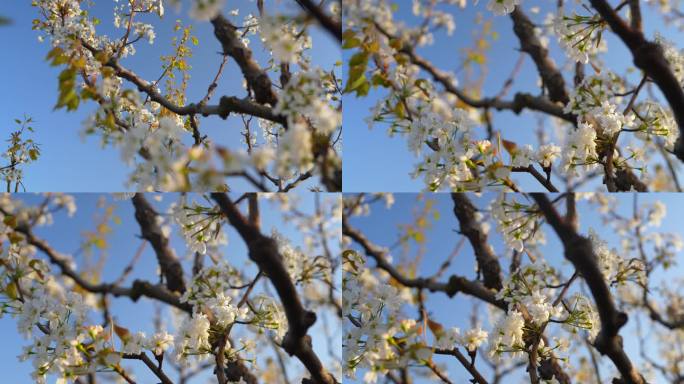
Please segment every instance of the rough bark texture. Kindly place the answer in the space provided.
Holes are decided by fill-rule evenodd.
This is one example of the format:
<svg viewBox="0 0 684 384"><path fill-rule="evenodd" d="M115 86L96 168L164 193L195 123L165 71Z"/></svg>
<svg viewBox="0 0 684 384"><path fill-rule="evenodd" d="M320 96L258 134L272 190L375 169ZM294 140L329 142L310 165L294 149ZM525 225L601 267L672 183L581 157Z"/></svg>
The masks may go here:
<svg viewBox="0 0 684 384"><path fill-rule="evenodd" d="M556 209L546 195L536 193L531 194L548 222L557 234L564 246L564 257L574 265L576 270L583 278L588 285L595 302L601 322L601 329L594 342L594 346L598 351L611 359L621 375L625 384L644 384L645 380L636 369L622 347L622 339L618 332L626 323L628 319L627 315L617 309L608 286L599 268L591 242L588 238L578 234L573 226L560 216Z"/></svg>
<svg viewBox="0 0 684 384"><path fill-rule="evenodd" d="M647 40L640 30L640 14L635 15L639 18L638 28L632 28L618 15L606 0L590 0L592 5L630 50L632 54L635 65L646 73L659 87L670 105L679 128L680 136L675 146L675 155L684 162L684 92L665 57L662 48L657 44Z"/></svg>
<svg viewBox="0 0 684 384"><path fill-rule="evenodd" d="M479 270L482 274L485 287L499 291L503 288L502 279L501 268L497 258L488 242L488 235L484 233L475 216L477 210L466 194L453 193L452 198L454 205L454 212L460 224L460 232L467 237L473 248L478 264Z"/></svg>
<svg viewBox="0 0 684 384"><path fill-rule="evenodd" d="M562 75L548 55L548 50L542 45L534 31L535 26L518 6L511 14L514 25L513 30L520 40L521 46L521 50L529 54L533 60L543 81L544 85L549 92L549 97L552 102L559 102L564 105L568 103L569 97L565 88L565 82Z"/></svg>
<svg viewBox="0 0 684 384"><path fill-rule="evenodd" d="M338 42L342 42L342 29L340 21L325 13L325 12L321 7L314 4L313 0L297 0L301 7L303 8L317 20L325 30L333 36Z"/></svg>
<svg viewBox="0 0 684 384"><path fill-rule="evenodd" d="M224 119L232 113L238 113L251 115L275 122L281 124L286 124L285 119L281 116L274 114L271 108L254 102L248 99L242 99L232 96L222 96L218 105L206 105L203 103L191 103L184 106L180 106L173 103L156 90L152 84L141 78L135 73L121 65L116 58L111 58L105 65L113 69L116 75L127 80L136 86L138 90L148 95L150 99L160 104L165 108L179 115L185 116L190 115L199 114L204 116L217 115ZM90 51L94 56L100 54L101 51L83 42L84 47Z"/></svg>
<svg viewBox="0 0 684 384"><path fill-rule="evenodd" d="M275 288L284 308L288 323L288 331L282 340L282 347L288 354L296 356L308 370L314 383L323 384L335 384L336 380L329 374L312 348L311 339L307 334L308 329L316 322L316 314L305 309L298 295L295 287L284 265L275 240L262 234L257 226L247 220L237 208L226 194L220 193L212 193L212 197L246 244L248 249L250 258L269 279Z"/></svg>
<svg viewBox="0 0 684 384"><path fill-rule="evenodd" d="M427 279L422 277L410 278L401 273L388 262L384 251L369 240L360 232L349 224L347 216L343 213L343 234L361 246L366 254L375 260L378 268L385 271L398 282L406 287L423 289L433 292L442 292L451 297L459 293L463 293L472 296L492 305L507 313L509 304L496 298L496 291L487 287L478 281L471 281L464 277L456 275L451 275L446 283L438 282L431 278ZM556 372L556 379L562 384L570 384L569 376L562 370L557 358L553 357L546 363L545 367ZM453 350L441 350L442 354L455 355Z"/></svg>
<svg viewBox="0 0 684 384"><path fill-rule="evenodd" d="M223 49L223 53L232 57L241 69L242 73L250 88L254 93L255 100L259 103L274 106L277 102L277 96L272 86L272 83L268 75L253 58L251 50L241 41L236 33L237 28L220 13L216 17L211 20L214 27L214 34L221 44Z"/></svg>
<svg viewBox="0 0 684 384"><path fill-rule="evenodd" d="M153 246L162 274L166 280L166 285L169 290L173 292L185 293L185 286L182 267L172 248L170 248L168 239L163 233L161 228L157 222L158 214L144 197L142 194L136 194L132 200L135 210L135 216L140 226L143 238L145 239Z"/></svg>

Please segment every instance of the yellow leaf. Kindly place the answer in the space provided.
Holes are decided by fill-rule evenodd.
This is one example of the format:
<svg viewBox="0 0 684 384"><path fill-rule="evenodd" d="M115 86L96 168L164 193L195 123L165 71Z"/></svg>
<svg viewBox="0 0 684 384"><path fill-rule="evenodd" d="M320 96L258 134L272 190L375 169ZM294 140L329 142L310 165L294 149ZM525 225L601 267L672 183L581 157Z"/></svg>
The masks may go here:
<svg viewBox="0 0 684 384"><path fill-rule="evenodd" d="M41 279L44 279L44 276L41 271L36 265L40 263L40 261L35 259L34 259L30 261L28 265L38 274Z"/></svg>
<svg viewBox="0 0 684 384"><path fill-rule="evenodd" d="M427 324L429 328L435 337L439 337L444 333L444 329L443 325L428 318L427 320Z"/></svg>
<svg viewBox="0 0 684 384"><path fill-rule="evenodd" d="M81 56L80 58L72 62L73 67L78 68L76 69L81 69L85 68L86 62L86 61L85 57Z"/></svg>
<svg viewBox="0 0 684 384"><path fill-rule="evenodd" d="M3 220L4 224L12 228L15 228L17 225L17 220L15 216L7 215L9 216L5 216Z"/></svg>
<svg viewBox="0 0 684 384"><path fill-rule="evenodd" d="M118 335L121 340L125 342L126 341L130 338L130 331L126 328L113 324L114 332Z"/></svg>
<svg viewBox="0 0 684 384"><path fill-rule="evenodd" d="M503 146L509 154L514 155L517 150L517 144L511 141L506 140L502 139L501 141Z"/></svg>
<svg viewBox="0 0 684 384"><path fill-rule="evenodd" d="M6 286L5 291L6 295L10 298L14 300L18 299L18 291L15 282L11 282Z"/></svg>
<svg viewBox="0 0 684 384"><path fill-rule="evenodd" d="M99 249L106 249L107 247L107 243L105 239L101 238L96 238L93 242L95 246Z"/></svg>
<svg viewBox="0 0 684 384"><path fill-rule="evenodd" d="M108 54L102 50L95 55L95 59L102 64L104 64L108 62L110 58Z"/></svg>
<svg viewBox="0 0 684 384"><path fill-rule="evenodd" d="M15 244L18 243L23 240L23 236L15 232L11 232L8 236L8 238L11 244Z"/></svg>

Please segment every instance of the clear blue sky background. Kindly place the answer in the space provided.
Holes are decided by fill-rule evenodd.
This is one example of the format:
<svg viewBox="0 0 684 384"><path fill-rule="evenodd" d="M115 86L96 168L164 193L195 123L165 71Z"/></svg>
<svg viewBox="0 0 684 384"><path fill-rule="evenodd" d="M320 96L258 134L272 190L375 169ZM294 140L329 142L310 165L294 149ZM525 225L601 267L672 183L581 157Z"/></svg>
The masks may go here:
<svg viewBox="0 0 684 384"><path fill-rule="evenodd" d="M434 207L440 214L438 220L431 220L432 226L426 233L424 247L426 251L417 271L417 276L425 277L434 274L456 246L460 237L457 232L459 225L453 213L453 203L448 193L423 196L435 202ZM395 194L396 202L392 209L386 210L382 201L373 204L370 217L352 217L351 224L360 230L376 245L389 247L398 241L398 226L414 222L413 214L423 206L423 202L418 202L416 194ZM426 308L432 320L440 322L447 328L455 326L463 331L471 328L470 322L474 303L479 303L479 311L484 330L491 331L492 327L487 321L484 302L459 294L450 299L443 293L428 294ZM684 197L676 194L643 194L638 196L639 204L650 203L659 200L667 205L668 211L659 231L681 233L681 223L679 219L684 213L682 209ZM602 223L595 206L581 200L578 204L581 232L586 234L591 227L612 247L620 248L619 238L609 226ZM544 226L547 242L541 249L550 265L562 270L566 279L572 275L573 267L563 259L562 247L550 227ZM475 259L470 245L466 242L440 281L446 280L451 273L475 279ZM637 339L634 335L636 320L632 315L626 327L621 330L629 356L635 361L640 362ZM434 360L447 365L450 379L455 383L465 383L470 377L455 358L439 356ZM504 272L509 270L511 250L504 246L501 238L492 224L489 239L501 261ZM616 194L619 214L632 215L633 194ZM681 276L684 271L680 265L669 270L667 274L660 273L654 274L653 279L658 282ZM471 194L470 198L477 207L486 208L496 195L486 192L480 197ZM418 248L413 244L405 256L398 247L392 253L395 262L416 257ZM607 383L615 370L609 359L603 359L602 377ZM509 376L505 383L520 381L513 378L527 377L523 368L518 376ZM416 308L408 308L404 313L417 319ZM491 372L481 360L477 365L482 372ZM646 347L657 351L658 346L655 340ZM649 323L642 318L642 330L649 330ZM363 371L356 374L359 380L350 382L362 382ZM549 331L563 333L558 327L550 327ZM415 378L417 384L430 382ZM578 349L586 356L586 350L583 346ZM523 196L517 195L517 200L524 203ZM369 259L369 266L375 266L374 262ZM681 262L681 253L675 258ZM353 243L353 249L360 249ZM529 263L525 257L522 262ZM576 281L574 289L579 287ZM664 383L656 379L655 383Z"/></svg>
<svg viewBox="0 0 684 384"><path fill-rule="evenodd" d="M83 122L96 108L96 103L83 103L77 112L53 111L57 98L57 77L61 68L50 67L44 59L51 46L48 42L38 43L37 32L31 30L32 20L38 17L38 11L25 0L5 0L0 3L0 15L11 18L13 25L0 27L0 41L5 53L0 64L0 83L4 84L0 99L0 140L5 140L15 128L13 119L28 114L34 118L36 131L35 140L42 145L42 156L37 163L27 167L25 181L27 191L57 191L102 192L125 190L124 185L130 170L120 161L119 151L110 147L102 150L98 136L90 136L84 143L79 134ZM213 28L209 22L198 22L187 17L190 2L183 0L180 13L167 4L165 17L161 20L155 15L147 15L139 19L155 25L156 38L153 46L142 40L138 43L136 56L123 60L122 64L148 80L156 79L162 71L160 56L172 54L171 40L176 19L181 19L184 25L192 24L200 45L192 48L194 56L188 61L192 67L187 96L188 102L197 102L203 97L220 64L220 46L213 34ZM243 125L239 117L229 117L226 121L215 116L201 119L201 130L215 142L233 148L242 147L240 131ZM341 58L340 47L317 26L312 29L314 63L328 69ZM216 104L221 95L246 96L242 86L242 77L237 66L230 59L212 101ZM112 23L114 2L98 0L90 13L103 20L97 29L98 33L119 37L123 31L116 31ZM232 0L227 3L224 14L235 8L240 8L240 15L233 20L241 22L248 13L257 14L256 2L247 0ZM275 12L275 6L291 15L299 10L293 0L280 3L265 1L267 11ZM268 53L263 50L258 37L251 38L257 60L265 64ZM253 190L253 186L238 179L232 179L228 182L234 190ZM259 131L255 122L252 127Z"/></svg>
<svg viewBox="0 0 684 384"><path fill-rule="evenodd" d="M68 218L65 213L55 214L55 225L37 229L36 233L61 252L69 254L75 252L81 243L83 231L94 230L95 216L101 216L102 210L96 207L100 194L78 194L77 199L78 210L74 218ZM115 214L121 218L121 224L113 227L114 231L108 239L110 246L102 280L110 282L117 279L130 261L143 240L139 239L140 229L134 217L134 210L130 200L117 201L110 195L105 195L107 203L116 205ZM4 373L2 383L31 383L30 373L33 369L30 362L19 362L16 357L20 354L23 346L29 344L16 332L16 320L6 314L0 321L0 339L4 342L0 352L0 368ZM154 333L153 319L154 309L153 301L143 298L136 303L125 297L111 300L112 315L116 323L133 331L144 331L148 336ZM270 202L261 200L262 230L269 234L274 227L297 246L303 246L303 238L293 224L284 224L279 210ZM222 249L223 257L237 268L246 271L246 276L255 276L257 269L247 258L246 247L237 233L230 226L224 226L228 231L228 245ZM158 267L152 247L147 246L133 272L123 285L128 287L134 279L144 279L155 282L158 278L155 272ZM325 323L335 324L337 317L325 310L311 331L315 349L326 365L330 366L330 359L323 329ZM134 372L140 383L156 383L155 379L138 361L125 361L124 367ZM170 243L180 257L186 254L187 249L175 225ZM170 203L177 200L178 194L165 194L161 202L154 201L151 194L147 194L148 199L160 212L164 212ZM310 213L315 211L314 194L304 193L299 206L303 212ZM296 377L302 367L298 361L287 358L290 377ZM40 195L24 194L16 197L31 205L43 201ZM271 348L267 346L259 357L262 367L265 366L265 356L270 355ZM333 327L332 340L338 340L342 337L339 327ZM213 374L209 371L191 382L204 382ZM93 314L93 324L101 324L101 314ZM341 347L337 344L332 348L337 357L341 356ZM263 292L265 279L255 288L255 293ZM191 261L184 261L185 272L191 270ZM171 319L165 310L167 324L171 333ZM174 370L170 367L165 371L175 380ZM332 251L338 254L338 244L332 243ZM77 263L83 264L82 258L76 258ZM240 335L248 335L243 330ZM41 259L45 255L37 254ZM211 264L207 258L206 265ZM270 286L269 292L274 292ZM55 382L50 378L49 383Z"/></svg>
<svg viewBox="0 0 684 384"><path fill-rule="evenodd" d="M344 125L347 129L345 144L350 150L346 151L344 162L344 192L390 191L403 192L422 191L425 187L421 178L411 179L410 174L418 160L406 147L406 140L398 135L393 138L387 136L387 124L378 123L370 131L363 119L370 114L369 109L385 94L383 90L375 90L366 97L358 99L352 94L344 95ZM477 14L482 14L485 19L494 21L494 29L499 36L488 51L488 70L482 94L487 97L497 95L504 82L511 74L519 55L519 41L513 32L511 19L507 16L495 16L486 9L487 1L481 1L475 6L468 0L468 6L462 10L452 6L448 8L454 16L456 27L454 34L450 37L443 31L434 34L434 45L418 48L417 52L443 71L455 71L459 68L463 58L461 49L472 46L472 33L482 28L474 22ZM506 111L492 111L494 128L502 131L503 138L522 144L537 144L536 134L537 122L534 114L525 110L519 115ZM608 67L620 74L628 67L633 67L631 56L622 43L610 32L605 34L609 55L602 55ZM537 84L538 75L531 59L527 56L523 67L516 77L507 96L508 100L518 91L540 94ZM658 31L671 40L681 40L681 32L665 27L662 19L649 6L643 5L644 26L647 36L653 37L654 32ZM537 15L527 12L529 17L535 22L541 24L547 12L553 9L555 2L544 0L524 0L525 11L537 5L542 9ZM416 25L411 12L411 1L394 1L399 7L394 19L405 20L410 25ZM515 175L514 179L524 191L545 191L530 175ZM563 53L554 39L550 44L551 54L559 66L564 64ZM567 84L572 84L573 69L564 72ZM343 50L345 64L356 50ZM633 73L632 83L640 81ZM591 75L592 69L587 65L586 73ZM552 132L548 121L545 126ZM594 190L588 186L585 190ZM657 87L653 87L658 95ZM570 7L572 2L566 2Z"/></svg>

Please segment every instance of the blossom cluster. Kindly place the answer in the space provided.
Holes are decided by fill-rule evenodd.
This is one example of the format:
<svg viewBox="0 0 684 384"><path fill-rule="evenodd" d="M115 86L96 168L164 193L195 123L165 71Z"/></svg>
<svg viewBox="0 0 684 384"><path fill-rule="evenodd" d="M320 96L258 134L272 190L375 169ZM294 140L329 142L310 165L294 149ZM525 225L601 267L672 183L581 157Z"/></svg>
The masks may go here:
<svg viewBox="0 0 684 384"><path fill-rule="evenodd" d="M197 252L203 255L208 252L217 252L219 247L227 244L228 240L225 232L221 230L221 216L216 208L212 207L207 207L195 201L189 202L187 197L183 196L176 202L171 204L169 210L173 217L174 221L178 226L183 237L191 253Z"/></svg>
<svg viewBox="0 0 684 384"><path fill-rule="evenodd" d="M599 15L584 16L576 14L570 15L564 14L563 8L560 8L557 15L553 16L552 24L554 29L553 32L557 37L560 44L570 58L581 63L587 64L590 57L595 55L601 50L605 50L605 41L602 45L601 35L603 28L602 20Z"/></svg>
<svg viewBox="0 0 684 384"><path fill-rule="evenodd" d="M557 41L570 60L558 62L548 53L554 67L560 68L573 62L592 63L594 73L577 74L573 88L571 78L565 81L570 100L565 104L549 102L563 108L564 117L546 111L546 106L538 110L555 116L545 120L558 127L552 134L538 134L539 143L535 145L510 141L514 136L493 130L492 109L508 109L508 102L498 103L508 89L508 84L497 97L475 97L483 91L476 86L470 89L473 79L440 69L420 48L435 44L434 32L444 27L449 37L455 28L453 15L459 11L446 5L471 6L464 1L413 2L411 11L419 22L409 21L391 3L380 0L355 0L345 7L345 32L343 48L355 50L348 61L349 75L345 91L363 97L373 90L381 89L378 100L365 119L370 127L381 123L389 126L388 136L400 135L405 138L409 151L419 159L409 176L421 179L426 190L479 191L487 189L520 190L513 174L530 173L548 189L554 182L552 175L557 174L560 180L583 180L594 173L612 172L604 179L606 184L618 177L633 178L650 189L673 189L674 185L663 181L664 167L655 157L673 149L679 135L679 130L670 110L657 97L645 96L647 79L633 85L629 74L619 75L604 67L602 54L607 50L604 35L607 26L600 15L588 9L580 11L578 4L566 4L534 27L534 34L542 48L552 53L552 42ZM663 46L666 58L677 78L681 80L682 53L673 44L658 36L655 40ZM469 59L486 69L487 32L484 28L479 46L464 59L463 67L474 66ZM521 1L491 0L486 6L496 14L506 14L523 5ZM542 8L534 6L520 11L538 15ZM514 96L514 105L529 95L520 93ZM546 182L538 170L539 166L546 174ZM519 114L519 105L509 108ZM539 80L542 88L550 87Z"/></svg>
<svg viewBox="0 0 684 384"><path fill-rule="evenodd" d="M532 204L519 202L514 196L501 193L493 200L489 207L492 219L495 221L497 232L502 233L506 245L520 253L527 247L545 243L545 239L544 232L539 230L539 222L538 212Z"/></svg>
<svg viewBox="0 0 684 384"><path fill-rule="evenodd" d="M15 123L19 126L17 130L12 132L8 141L9 145L7 149L1 156L7 160L7 165L0 168L0 177L6 182L8 191L9 192L11 188L11 183L15 184L15 192L19 190L19 185L22 184L23 176L23 166L28 164L37 160L40 155L40 145L35 142L33 138L27 138L25 137L35 131L32 126L33 119L25 116L23 120L15 119Z"/></svg>
<svg viewBox="0 0 684 384"><path fill-rule="evenodd" d="M160 18L164 17L164 1L151 0L115 3L113 15L114 26L124 30L124 38L114 39L95 33L100 20L90 16L88 7L82 2L70 0L64 2L37 1L32 4L41 11L42 18L34 20L34 29L41 31L41 39L50 38L53 49L48 57L54 65L66 65L60 79L60 98L57 105L74 111L82 100L93 99L100 107L83 122L83 135L100 134L103 145L112 145L120 150L123 162L133 168L128 184L139 190L213 190L225 188L226 177L239 176L251 169L262 175L272 171L276 186L282 188L287 180L308 172L317 173L317 155L325 159L324 167L340 167L339 151L341 118L340 99L333 94L337 88L336 77L312 66L309 50L312 46L311 38L297 19L277 14L256 17L249 13L235 31L242 43L249 47L251 35L260 35L263 44L271 51L270 65L264 71L278 72L280 62L293 64L287 70L293 84L283 84L279 105L270 106L275 115L282 115L289 124L289 130L277 123L268 122L269 132L264 134L264 145L258 145L247 121L244 133L246 148L224 148L207 139L200 143L199 122L194 116L177 115L168 107L167 102L183 107L190 67L185 58L191 56L188 36L174 40L175 58L171 55L159 81L149 82L128 71L124 76L111 61L118 63L136 53L136 41L144 39L153 45L155 34L153 25L137 20L148 14L155 14ZM192 2L190 13L194 19L209 20L219 13L226 2L221 0L199 0ZM177 86L170 79L164 88L158 85L162 78L175 76L175 69L183 74L183 82ZM136 77L137 89L126 88L122 78L130 79ZM240 10L232 10L229 16L236 17ZM187 145L192 137L194 145Z"/></svg>
<svg viewBox="0 0 684 384"><path fill-rule="evenodd" d="M123 365L126 359L143 359L151 353L159 361L165 361L165 367L176 366L186 370L200 369L218 354L217 345L222 344L225 364L246 364L255 377L271 382L281 382L282 374L278 365L260 363L266 339L280 345L288 329L287 317L279 299L267 290L256 286L268 282L263 273L254 272L249 261L241 271L220 258L226 234L219 221L226 220L215 208L202 206L199 199L186 194L178 196L178 200L170 203L167 213L158 215L156 220L163 236L171 237L175 226L195 258L196 267L186 289L168 313L172 321L167 331L166 321L159 319L152 334L125 328L102 300L100 293L93 293L79 278L86 279L86 265L78 266L76 257L43 248L51 245L33 246L34 242L49 243L26 235L27 230L52 224L57 211L72 217L76 210L75 197L59 194L46 194L42 203L30 205L8 194L0 196L0 250L0 291L2 295L0 316L11 316L16 320L18 332L29 340L19 359L32 361L36 383L57 378L59 383L72 382L85 375L111 372L134 378ZM340 199L321 198L314 213L299 206L295 198L275 195L264 196L283 205L285 223L293 223L303 232L304 246L296 246L278 232L273 234L284 262L308 308L341 305L341 299L335 291L333 261L326 256L314 256L325 248L335 253L339 240L339 214ZM49 257L57 267L51 268L41 256ZM199 257L205 258L212 264L202 267ZM339 367L332 364L330 372L338 376ZM105 323L100 325L98 312L104 312ZM110 289L126 289L120 281ZM319 319L329 315L326 311L319 311ZM130 193L117 198L130 199ZM155 285L153 289L163 289L163 285ZM161 201L164 196L156 195L156 200Z"/></svg>
<svg viewBox="0 0 684 384"><path fill-rule="evenodd" d="M484 311L477 305L470 316L471 328L463 332L458 327L446 327L438 322L441 312L431 305L433 298L427 291L438 291L453 283L453 277L445 279L441 270L433 275L429 266L425 270L412 260L394 259L391 255L397 247L385 248L370 239L358 241L355 235L347 239L348 249L343 255L343 311L348 316L343 343L347 377L367 383L374 383L389 372L426 366L442 378L451 378L448 368L440 364L441 355L451 355L455 349L463 348L471 358L469 367L478 367L477 358L504 367L556 364L574 380L594 380L583 375L582 357L577 357L576 345L595 341L602 328L601 320L593 298L587 293L585 277L575 271L569 274L564 270L570 265L543 243L545 229L544 216L535 203L500 194L490 196L492 201L476 211L471 226L491 238L502 237L504 254L514 249L509 272L503 274L502 289L485 288L480 292L466 291L481 283L479 276L462 294L477 303L479 299L491 304ZM639 327L642 321L679 321L684 315L684 300L681 294L681 278L654 280L654 271L668 274L684 244L678 235L660 229L668 210L665 204L657 200L637 203L628 198L607 194L583 193L577 195L577 210L583 215L598 215L587 229L578 223L578 232L588 238L599 270L618 307ZM371 212L371 205L382 206L383 194L361 194L345 196L345 213L358 234ZM655 325L654 331L669 347L677 341L665 339L671 328ZM682 354L663 348L660 354L665 361L676 363ZM358 244L376 262L370 262L357 249ZM594 231L595 221L604 221L603 231ZM625 327L621 334L634 333L633 324ZM558 383L558 376L540 382ZM646 367L643 371L652 381L654 376ZM460 267L456 275L468 274ZM485 290L494 294L492 298L486 298ZM435 292L437 303L444 298ZM454 301L466 298L453 296ZM612 234L604 238L606 230ZM495 255L500 251L491 247Z"/></svg>
<svg viewBox="0 0 684 384"><path fill-rule="evenodd" d="M376 276L368 266L365 257L354 251L348 250L343 253L343 312L350 318L350 322L345 323L345 334L343 340L343 355L345 362L345 375L354 379L357 371L361 370L365 371L363 379L365 383L376 383L379 377L391 369L415 363L425 365L431 361L435 348L449 350L462 346L468 351L474 352L487 341L488 333L479 327L472 328L462 333L458 328L443 329L441 325L435 323L431 327L433 334L432 346L425 334L425 330L421 322L403 313L403 307L414 303L414 298L409 289L388 282L386 276Z"/></svg>
<svg viewBox="0 0 684 384"><path fill-rule="evenodd" d="M9 314L16 319L18 333L30 341L19 356L20 361L30 360L34 369L32 376L36 383L45 383L48 375L54 375L59 383L66 383L77 377L102 370L117 370L124 354L138 354L149 351L160 357L173 343L173 336L162 330L148 338L142 331L132 335L124 328L112 324L110 330L91 322L90 315L97 307L91 296L69 288L68 283L57 278L47 263L36 257L36 248L28 244L22 235L14 231L16 227L32 220L38 225L50 225L53 212L64 208L71 215L75 210L73 197L65 195L47 196L46 204L36 210L19 204L6 196L2 197L3 224L0 230L3 247L1 256L0 283L3 289L3 303L0 315ZM74 261L67 255L61 255L64 263L73 269ZM114 328L121 339L118 344L112 337Z"/></svg>

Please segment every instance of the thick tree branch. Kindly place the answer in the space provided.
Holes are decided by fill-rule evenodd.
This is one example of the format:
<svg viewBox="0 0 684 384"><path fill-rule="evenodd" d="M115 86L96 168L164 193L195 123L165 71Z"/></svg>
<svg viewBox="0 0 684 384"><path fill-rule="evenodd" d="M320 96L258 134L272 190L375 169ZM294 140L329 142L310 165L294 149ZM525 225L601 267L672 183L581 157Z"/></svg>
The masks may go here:
<svg viewBox="0 0 684 384"><path fill-rule="evenodd" d="M342 42L342 29L340 21L329 15L323 10L321 6L317 6L312 0L296 0L302 8L303 8L319 22L323 28L335 38L338 42Z"/></svg>
<svg viewBox="0 0 684 384"><path fill-rule="evenodd" d="M629 0L630 10L631 23L631 27L636 30L641 31L642 29L642 20L641 9L639 0Z"/></svg>
<svg viewBox="0 0 684 384"><path fill-rule="evenodd" d="M110 58L105 65L113 69L116 76L126 79L137 87L139 91L143 92L148 95L150 99L158 103L167 109L179 115L190 115L199 114L204 116L217 115L224 119L228 117L231 113L247 114L285 125L286 123L285 119L281 116L274 114L271 108L253 102L247 99L242 99L232 96L222 96L218 105L206 105L202 102L196 104L192 103L185 106L179 106L171 102L157 91L153 84L141 78L135 73L119 64L118 60L114 58ZM91 52L95 56L101 53L101 51L82 41L83 46Z"/></svg>
<svg viewBox="0 0 684 384"><path fill-rule="evenodd" d="M519 7L515 7L514 11L510 15L514 24L514 31L520 41L522 51L526 52L530 55L534 62L542 79L544 85L549 92L549 97L552 102L559 102L564 105L568 103L569 97L565 87L565 82L562 75L548 55L548 51L539 40L535 32L535 26L532 22Z"/></svg>
<svg viewBox="0 0 684 384"><path fill-rule="evenodd" d="M252 51L244 44L236 33L237 28L220 13L211 20L214 27L214 34L221 44L223 49L223 53L232 57L241 69L242 73L250 88L254 92L255 100L261 104L268 104L275 106L278 99L268 75L252 57Z"/></svg>
<svg viewBox="0 0 684 384"><path fill-rule="evenodd" d="M675 146L674 153L680 160L684 161L684 92L665 57L661 46L656 43L647 40L641 31L637 28L630 27L616 12L606 0L590 0L592 5L631 51L635 65L646 73L658 86L665 96L672 110L680 132L680 136Z"/></svg>
<svg viewBox="0 0 684 384"><path fill-rule="evenodd" d="M441 84L446 91L453 94L466 104L475 108L491 108L499 110L511 110L518 115L524 109L534 110L548 114L576 124L577 116L563 112L563 107L555 104L545 97L539 96L535 96L525 93L517 93L512 101L505 101L501 100L497 97L492 98L476 99L469 96L455 85L450 76L437 68L427 60L416 53L414 47L408 44L404 44L399 51L406 55L413 64L418 66L432 76L434 80ZM388 32L381 26L375 22L376 29L382 34L389 39L395 39L395 37Z"/></svg>
<svg viewBox="0 0 684 384"><path fill-rule="evenodd" d="M463 277L455 275L450 276L448 282L444 283L437 282L431 279L417 278L409 278L405 276L398 271L386 260L385 253L382 249L373 244L360 232L349 225L346 216L343 216L343 235L347 236L360 245L364 250L366 254L375 260L377 264L377 268L384 270L400 283L406 287L427 289L431 292L442 292L451 297L460 292L476 297L501 309L507 310L507 304L502 300L496 299L495 292L489 289L479 282L469 280Z"/></svg>
<svg viewBox="0 0 684 384"><path fill-rule="evenodd" d="M537 193L530 194L536 202L547 221L554 230L562 242L565 250L565 258L569 260L588 285L596 304L601 322L601 329L593 343L597 350L611 359L627 384L644 384L645 380L638 372L625 352L622 345L622 339L618 334L621 327L625 325L628 318L626 314L618 310L613 301L611 293L598 265L597 257L594 253L591 242L588 238L578 234L572 224L563 219L546 195Z"/></svg>
<svg viewBox="0 0 684 384"><path fill-rule="evenodd" d="M475 216L477 210L466 194L456 193L452 193L452 199L454 203L454 212L460 224L460 232L467 237L473 248L478 263L479 271L482 273L484 284L489 289L501 290L503 286L502 281L501 267L495 254L491 246L488 242L488 235L484 233Z"/></svg>
<svg viewBox="0 0 684 384"><path fill-rule="evenodd" d="M241 361L231 361L226 364L225 373L226 379L232 382L238 382L243 379L247 384L257 384L258 382L257 378L251 373L245 364Z"/></svg>
<svg viewBox="0 0 684 384"><path fill-rule="evenodd" d="M156 254L161 271L166 280L166 286L170 291L183 293L185 290L185 286L183 274L183 268L173 250L169 245L169 240L162 230L158 223L158 214L145 198L143 194L138 193L131 199L135 208L135 217L140 226L143 238L147 240L152 246Z"/></svg>
<svg viewBox="0 0 684 384"><path fill-rule="evenodd" d="M488 384L488 382L476 368L456 347L452 349L436 349L434 353L442 355L449 355L454 356L473 377L472 383L483 384Z"/></svg>
<svg viewBox="0 0 684 384"><path fill-rule="evenodd" d="M122 358L127 359L140 360L161 380L161 384L173 384L173 381L164 373L160 367L158 367L144 352L138 355L130 354L124 354Z"/></svg>
<svg viewBox="0 0 684 384"><path fill-rule="evenodd" d="M108 283L95 284L90 282L84 278L70 266L70 261L68 257L55 250L44 240L34 235L28 223L19 222L15 230L25 237L27 243L35 247L47 256L50 262L58 266L62 274L70 278L83 289L92 293L107 294L111 294L116 297L126 296L136 301L142 296L158 300L189 313L191 312L191 306L185 303L181 303L178 296L171 292L162 285L155 285L143 280L135 280L130 288L121 287L115 284L106 284ZM1 209L0 212L5 216L11 216L11 214Z"/></svg>
<svg viewBox="0 0 684 384"><path fill-rule="evenodd" d="M237 231L247 246L250 258L269 279L275 288L284 308L288 323L288 330L282 341L282 348L291 355L295 355L305 366L310 373L313 382L320 384L336 384L334 377L326 371L311 345L311 339L307 332L316 320L316 314L305 309L299 298L295 287L284 265L275 240L262 234L258 228L245 217L241 213L226 194L220 193L212 193L211 196L216 202L231 224Z"/></svg>

